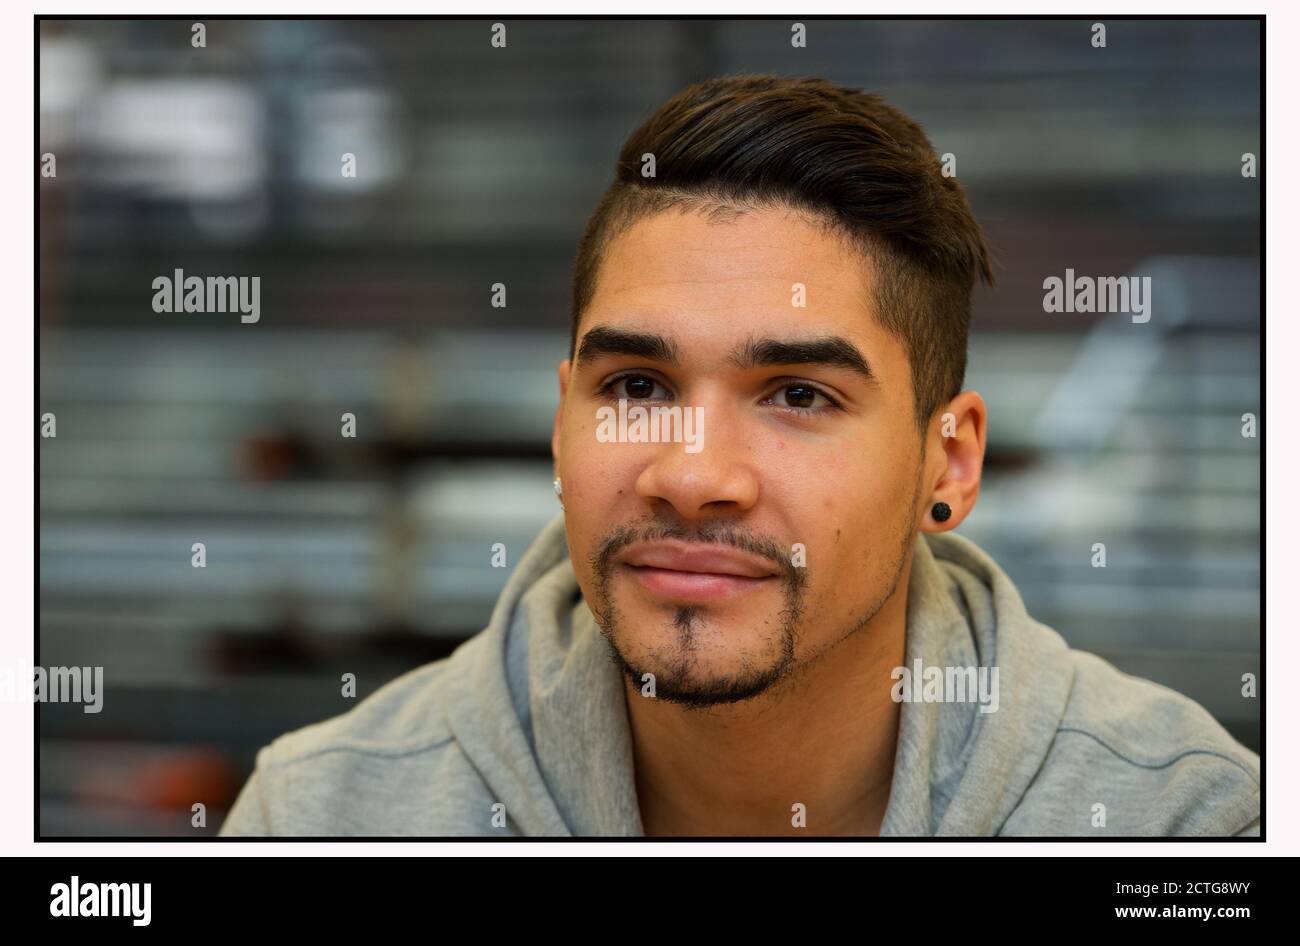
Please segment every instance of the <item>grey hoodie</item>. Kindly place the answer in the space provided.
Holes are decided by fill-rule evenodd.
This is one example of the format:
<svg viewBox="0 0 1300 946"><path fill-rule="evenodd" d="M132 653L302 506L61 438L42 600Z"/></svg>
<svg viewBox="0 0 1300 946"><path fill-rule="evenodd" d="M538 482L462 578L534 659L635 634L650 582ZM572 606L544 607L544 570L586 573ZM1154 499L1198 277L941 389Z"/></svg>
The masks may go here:
<svg viewBox="0 0 1300 946"><path fill-rule="evenodd" d="M542 529L504 588L488 626L447 657L394 679L344 715L281 736L259 752L255 769L221 828L222 836L643 836L621 672L580 592L568 555L562 514ZM954 533L917 534L908 598L906 660L913 667L998 667L997 711L981 712L978 702L903 702L891 793L881 836L1258 836L1260 815L1259 756L1240 745L1198 704L1170 689L1124 674L1096 656L1069 648L1059 634L1029 617L1012 581L979 546Z"/></svg>

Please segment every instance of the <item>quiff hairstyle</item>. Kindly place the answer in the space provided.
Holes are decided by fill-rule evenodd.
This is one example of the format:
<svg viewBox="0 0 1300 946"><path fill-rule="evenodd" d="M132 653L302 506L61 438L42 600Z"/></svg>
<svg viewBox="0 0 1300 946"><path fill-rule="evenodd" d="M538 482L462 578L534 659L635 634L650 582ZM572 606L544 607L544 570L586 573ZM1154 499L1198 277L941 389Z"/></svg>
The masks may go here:
<svg viewBox="0 0 1300 946"><path fill-rule="evenodd" d="M737 73L691 85L664 103L627 138L616 161L615 177L590 218L578 246L574 265L569 358L574 357L581 316L595 293L601 262L611 242L641 219L670 210L699 212L718 222L761 208L792 207L844 239L874 265L873 298L865 301L884 329L902 341L910 361L917 425L923 430L937 409L961 391L965 375L972 289L977 276L991 287L994 279L985 241L960 184L942 173L939 158L919 125L877 96L821 79ZM644 155L654 155L655 177L643 177Z"/></svg>

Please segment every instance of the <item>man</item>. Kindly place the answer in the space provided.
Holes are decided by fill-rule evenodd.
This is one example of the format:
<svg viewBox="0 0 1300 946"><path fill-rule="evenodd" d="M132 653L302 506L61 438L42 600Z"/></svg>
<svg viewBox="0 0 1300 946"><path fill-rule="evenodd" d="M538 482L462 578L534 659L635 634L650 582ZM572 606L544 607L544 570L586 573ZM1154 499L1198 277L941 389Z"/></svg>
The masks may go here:
<svg viewBox="0 0 1300 946"><path fill-rule="evenodd" d="M560 403L551 437L562 513L538 536L506 586L487 628L447 658L402 676L341 717L286 735L267 747L222 830L223 835L630 836L1021 836L1258 835L1259 761L1191 700L1075 650L1027 614L1012 582L980 548L951 532L972 512L979 490L988 410L978 393L963 390L971 291L976 277L992 282L987 249L959 184L947 177L921 128L878 98L820 80L737 75L692 86L662 106L624 144L613 183L589 223L576 257L570 357L559 366Z"/></svg>

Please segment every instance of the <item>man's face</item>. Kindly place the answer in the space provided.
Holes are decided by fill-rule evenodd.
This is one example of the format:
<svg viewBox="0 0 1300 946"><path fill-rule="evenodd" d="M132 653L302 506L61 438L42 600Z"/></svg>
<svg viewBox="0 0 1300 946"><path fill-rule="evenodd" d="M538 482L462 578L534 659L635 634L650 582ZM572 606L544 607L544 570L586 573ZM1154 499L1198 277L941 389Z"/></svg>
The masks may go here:
<svg viewBox="0 0 1300 946"><path fill-rule="evenodd" d="M596 292L581 321L574 360L560 365L561 398L553 440L557 471L562 478L568 546L581 591L625 670L638 688L653 673L656 697L698 706L743 700L791 678L792 672L863 625L894 592L919 521L921 438L914 421L912 385L905 348L878 325L871 309L870 266L842 242L790 210L769 210L714 224L700 214L671 211L641 221L612 244L601 267ZM635 423L619 443L619 398L631 408L689 408L698 429L676 427L695 442L629 442ZM870 376L850 364L858 354Z"/></svg>

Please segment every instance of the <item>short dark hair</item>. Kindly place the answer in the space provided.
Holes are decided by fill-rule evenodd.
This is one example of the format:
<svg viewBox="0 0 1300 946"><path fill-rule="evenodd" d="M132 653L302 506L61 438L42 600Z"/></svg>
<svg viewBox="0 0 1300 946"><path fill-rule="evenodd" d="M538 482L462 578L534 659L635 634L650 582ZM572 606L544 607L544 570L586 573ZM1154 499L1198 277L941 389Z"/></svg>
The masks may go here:
<svg viewBox="0 0 1300 946"><path fill-rule="evenodd" d="M880 97L822 79L737 73L691 85L664 103L627 138L617 159L614 183L605 191L579 242L574 266L570 359L574 355L581 316L594 294L601 261L611 241L639 220L672 208L693 209L720 220L753 209L786 205L805 212L843 237L875 264L878 279L873 301L883 327L903 342L910 361L918 426L922 429L940 405L960 392L965 377L971 294L976 276L993 285L989 253L960 183L942 173L939 159L921 127ZM654 155L655 176L641 175L646 154Z"/></svg>

